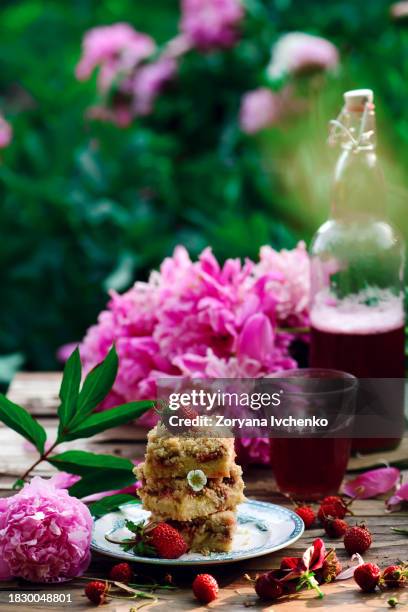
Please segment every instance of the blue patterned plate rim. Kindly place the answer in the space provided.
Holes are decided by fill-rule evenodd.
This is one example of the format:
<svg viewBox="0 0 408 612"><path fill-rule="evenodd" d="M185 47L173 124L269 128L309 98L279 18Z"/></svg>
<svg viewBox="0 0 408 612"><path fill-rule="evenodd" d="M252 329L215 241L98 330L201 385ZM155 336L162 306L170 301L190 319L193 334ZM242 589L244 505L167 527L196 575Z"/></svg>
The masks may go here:
<svg viewBox="0 0 408 612"><path fill-rule="evenodd" d="M216 553L205 555L197 553L189 553L188 558L170 559L155 558L138 556L132 553L121 550L115 545L109 545L107 541L105 546L96 541L93 533L91 547L94 551L112 557L133 562L137 562L158 565L187 566L229 563L242 561L272 553L287 547L297 541L302 535L304 531L304 524L301 518L294 512L286 507L271 503L250 499L239 505L237 509L237 517L238 523L244 524L249 522L254 524L261 531L269 531L268 518L283 516L293 523L293 529L283 541L273 545L259 545L245 550ZM105 533L111 533L122 527L125 519L120 517L120 511L127 507L143 510L141 506L136 506L131 501L122 505L119 511L113 512L94 520L94 530L99 522L112 516L111 528ZM252 515L254 510L261 511L261 516Z"/></svg>

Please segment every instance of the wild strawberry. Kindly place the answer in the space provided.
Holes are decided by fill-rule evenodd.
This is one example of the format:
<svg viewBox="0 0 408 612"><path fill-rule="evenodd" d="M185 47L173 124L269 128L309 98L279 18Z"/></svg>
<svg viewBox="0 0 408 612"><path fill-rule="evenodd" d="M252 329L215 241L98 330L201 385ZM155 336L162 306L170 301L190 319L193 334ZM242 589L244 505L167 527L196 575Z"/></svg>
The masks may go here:
<svg viewBox="0 0 408 612"><path fill-rule="evenodd" d="M380 586L387 588L398 588L406 586L408 583L408 569L405 568L408 566L400 565L387 566L383 571L380 582Z"/></svg>
<svg viewBox="0 0 408 612"><path fill-rule="evenodd" d="M370 532L365 525L351 527L347 530L344 536L344 544L345 548L349 555L357 553L362 554L371 546L372 541L372 537Z"/></svg>
<svg viewBox="0 0 408 612"><path fill-rule="evenodd" d="M356 568L354 574L354 579L360 588L365 592L373 592L378 584L380 580L381 572L380 568L376 564L370 563L364 563Z"/></svg>
<svg viewBox="0 0 408 612"><path fill-rule="evenodd" d="M349 526L346 521L341 519L337 518L335 519L327 519L324 523L324 528L327 535L331 538L340 538L344 536Z"/></svg>
<svg viewBox="0 0 408 612"><path fill-rule="evenodd" d="M272 572L268 572L261 575L256 579L255 590L259 598L263 600L274 600L280 598L284 593L284 589L282 584L280 580L273 576Z"/></svg>
<svg viewBox="0 0 408 612"><path fill-rule="evenodd" d="M107 593L109 589L109 586L107 582L99 581L91 581L86 585L85 590L85 594L90 601L96 605L100 605L104 603L106 598Z"/></svg>
<svg viewBox="0 0 408 612"><path fill-rule="evenodd" d="M160 523L148 531L148 535L149 543L154 547L157 552L158 556L167 559L173 559L178 558L182 555L187 552L187 545L179 531L166 523Z"/></svg>
<svg viewBox="0 0 408 612"><path fill-rule="evenodd" d="M338 495L329 495L331 496L327 496L319 503L324 504L341 504L345 506L347 505L343 498L344 497L342 497Z"/></svg>
<svg viewBox="0 0 408 612"><path fill-rule="evenodd" d="M314 511L311 507L306 505L297 506L294 511L303 520L306 529L310 529L315 521L316 515Z"/></svg>
<svg viewBox="0 0 408 612"><path fill-rule="evenodd" d="M198 574L194 580L192 585L192 589L195 596L200 602L205 604L209 603L217 598L219 589L218 584L216 580L212 575L208 574Z"/></svg>
<svg viewBox="0 0 408 612"><path fill-rule="evenodd" d="M320 506L318 512L318 517L321 523L324 525L324 522L328 519L333 519L337 518L342 519L345 517L348 511L347 506L343 500L340 497L332 496L324 499L332 501L323 501Z"/></svg>
<svg viewBox="0 0 408 612"><path fill-rule="evenodd" d="M120 582L126 584L132 581L133 575L133 571L128 563L124 562L124 563L117 564L112 567L110 571L109 578L114 581Z"/></svg>

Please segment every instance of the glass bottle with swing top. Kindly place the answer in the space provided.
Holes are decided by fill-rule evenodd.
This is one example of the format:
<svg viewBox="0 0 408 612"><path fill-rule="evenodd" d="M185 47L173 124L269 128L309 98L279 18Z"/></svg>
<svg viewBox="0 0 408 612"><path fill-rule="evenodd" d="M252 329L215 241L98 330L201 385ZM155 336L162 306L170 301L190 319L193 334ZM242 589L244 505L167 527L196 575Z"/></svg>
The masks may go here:
<svg viewBox="0 0 408 612"><path fill-rule="evenodd" d="M372 91L368 89L347 91L344 95L344 106L338 118L332 122L329 142L341 144L341 151L334 171L330 217L318 230L311 244L311 351L310 356L311 366L343 370L361 378L380 378L387 379L404 377L404 313L403 282L404 248L399 234L386 219L386 187L376 153L375 111ZM401 439L399 435L391 438L367 438L354 440L354 448L363 452L395 447ZM396 415L401 422L401 436L403 425L403 394L397 394L399 403Z"/></svg>

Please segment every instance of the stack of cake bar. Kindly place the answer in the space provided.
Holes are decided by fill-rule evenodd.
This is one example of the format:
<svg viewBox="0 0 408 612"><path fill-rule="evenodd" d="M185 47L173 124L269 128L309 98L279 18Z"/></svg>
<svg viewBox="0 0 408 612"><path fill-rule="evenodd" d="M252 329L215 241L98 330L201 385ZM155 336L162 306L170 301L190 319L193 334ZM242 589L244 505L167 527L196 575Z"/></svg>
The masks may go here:
<svg viewBox="0 0 408 612"><path fill-rule="evenodd" d="M181 532L190 550L205 553L213 551L230 551L236 527L235 509L238 504L244 501L242 471L235 461L234 438L189 437L165 435L156 427L149 432L145 461L134 469L142 485L138 491L145 509L151 511L153 521L164 521L172 525ZM192 486L191 475L200 469L199 477L205 476L206 482L199 491Z"/></svg>

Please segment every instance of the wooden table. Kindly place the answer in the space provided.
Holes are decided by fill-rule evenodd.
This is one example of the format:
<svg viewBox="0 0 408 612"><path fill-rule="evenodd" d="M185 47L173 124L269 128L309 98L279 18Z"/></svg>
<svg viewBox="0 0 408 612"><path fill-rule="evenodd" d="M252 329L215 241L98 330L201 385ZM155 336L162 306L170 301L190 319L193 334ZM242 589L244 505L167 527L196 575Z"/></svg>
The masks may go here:
<svg viewBox="0 0 408 612"><path fill-rule="evenodd" d="M366 595L358 591L352 579L323 587L325 595L323 600L316 599L312 592L303 592L292 600L268 605L259 601L244 576L247 572L250 576L278 566L282 551L240 564L227 565L211 571L219 581L221 588L219 598L208 608L228 612L253 607L258 610L275 610L282 605L282 610L293 611L321 609L335 610L343 608L351 612L368 612L388 609L387 598L396 594L401 602L408 603L407 590ZM357 519L364 519L372 532L374 539L372 547L364 556L365 560L378 563L382 567L400 560L408 561L408 539L391 531L391 526L408 527L408 512L386 514L383 500L355 501L353 508ZM10 399L25 406L41 420L51 440L56 434L56 409L60 375L56 373L21 373L16 376L9 390ZM62 445L66 448L86 449L95 452L110 453L134 459L142 457L145 446L146 432L134 426L127 426L108 431L93 438ZM35 454L21 437L6 427L0 425L0 496L12 495L11 485L33 461ZM82 610L91 609L83 595L85 581L81 579L59 586L30 585L17 581L0 584L0 611L8 611L17 607L25 610L34 609L61 610L61 605L29 604L9 604L9 592L70 593L73 603L68 606L71 610ZM144 608L167 611L200 610L207 609L195 601L189 585L196 572L184 570L172 573L174 581L180 589L159 595L159 601ZM248 497L287 505L286 500L277 492L269 469L257 467L245 469L246 493ZM362 469L386 461L400 460L408 458L408 447L406 439L398 451L351 460L349 468L353 470ZM304 536L283 554L297 557L315 538L323 535L322 529L314 529L305 532ZM92 563L86 575L90 577L106 577L113 560L94 554ZM108 611L127 611L143 603L114 600L101 609ZM49 476L54 470L44 462L35 471L36 475ZM337 545L338 556L346 565L349 560L340 541ZM135 565L135 570L146 574L146 569ZM155 574L159 578L163 576L160 572Z"/></svg>

